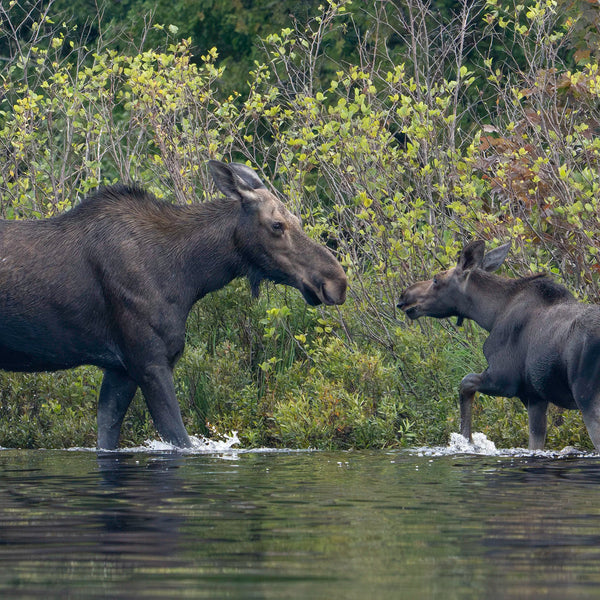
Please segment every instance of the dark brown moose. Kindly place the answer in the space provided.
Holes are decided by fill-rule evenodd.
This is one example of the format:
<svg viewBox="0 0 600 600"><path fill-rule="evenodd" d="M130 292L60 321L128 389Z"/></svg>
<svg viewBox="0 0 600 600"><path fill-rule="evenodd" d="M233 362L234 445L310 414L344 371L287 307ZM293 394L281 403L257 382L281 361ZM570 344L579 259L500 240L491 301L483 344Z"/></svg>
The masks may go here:
<svg viewBox="0 0 600 600"><path fill-rule="evenodd" d="M511 244L503 245L485 254L485 242L475 241L464 248L455 267L438 274L431 280L415 283L404 292L398 305L411 320L426 316L438 318L456 316L460 321L471 318L490 333L483 346L488 365L486 371L466 375L460 384L461 434L471 440L471 410L475 392L481 392L489 395L520 398L529 411L529 449L535 450L544 448L547 424L547 408L549 403L568 409L580 409L595 449L600 452L600 307L578 302L568 290L543 274L514 279L501 277L492 273L504 262Z"/></svg>
<svg viewBox="0 0 600 600"><path fill-rule="evenodd" d="M107 187L63 215L39 221L0 221L0 369L30 372L66 369L87 363L105 370L98 403L98 448L111 449L117 448L122 421L137 388L141 389L155 425L164 440L178 447L191 447L175 395L172 370L184 347L184 330L189 311L197 300L238 277L247 276L255 296L263 278L298 288L308 304L342 304L345 299L347 280L343 269L328 250L310 239L302 230L297 218L268 190L252 169L244 165L209 161L212 178L227 198L188 206L177 206L159 201L139 188L122 186Z"/></svg>

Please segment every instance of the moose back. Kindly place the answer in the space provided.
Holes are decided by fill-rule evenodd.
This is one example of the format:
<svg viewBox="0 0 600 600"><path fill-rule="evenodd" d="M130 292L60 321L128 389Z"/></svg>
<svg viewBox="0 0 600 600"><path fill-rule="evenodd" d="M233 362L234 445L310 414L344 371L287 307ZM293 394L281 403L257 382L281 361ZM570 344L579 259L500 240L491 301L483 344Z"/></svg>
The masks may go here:
<svg viewBox="0 0 600 600"><path fill-rule="evenodd" d="M98 405L98 448L116 449L123 419L137 388L141 389L155 425L164 440L181 448L192 445L183 423L174 390L172 369L183 351L186 319L194 303L206 294L220 288L237 277L248 276L254 295L258 294L260 281L266 279L298 288L308 304L342 304L345 299L347 280L341 265L328 250L310 239L301 229L298 219L269 191L251 168L241 164L209 161L212 178L227 198L188 206L177 206L162 202L137 187L118 186L105 188L61 216L37 221L0 221L0 369L27 372L66 369L87 363L105 369Z"/></svg>
<svg viewBox="0 0 600 600"><path fill-rule="evenodd" d="M513 279L492 274L505 260L511 244L506 244L485 254L485 242L477 241L466 246L461 253L456 267L438 274L433 279L413 284L403 294L398 305L411 320L426 316L440 318L453 317L472 319L489 332L483 348L489 366L483 372L467 374L460 383L461 434L470 439L472 402L476 392L497 396L520 398L528 410L530 450L542 449L545 442L547 423L547 408L549 403L568 409L579 409L596 450L600 453L600 307L578 302L568 290L543 274Z"/></svg>

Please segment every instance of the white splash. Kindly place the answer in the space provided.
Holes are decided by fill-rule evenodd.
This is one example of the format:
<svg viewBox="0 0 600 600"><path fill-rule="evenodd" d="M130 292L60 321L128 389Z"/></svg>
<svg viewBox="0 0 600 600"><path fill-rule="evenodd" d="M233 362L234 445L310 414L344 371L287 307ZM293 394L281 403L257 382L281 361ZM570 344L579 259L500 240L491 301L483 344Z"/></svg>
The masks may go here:
<svg viewBox="0 0 600 600"><path fill-rule="evenodd" d="M485 434L477 432L473 433L471 442L459 433L452 433L450 439L448 449L456 453L467 453L489 455L494 455L498 453L498 451L493 441L489 440Z"/></svg>
<svg viewBox="0 0 600 600"><path fill-rule="evenodd" d="M418 456L438 457L465 454L488 456L509 457L538 457L553 458L586 457L598 456L597 454L581 451L571 446L565 447L562 451L548 450L540 450L532 451L525 448L518 448L498 449L493 442L482 433L476 432L472 434L472 442L458 433L452 433L448 446L428 447L421 447L413 449L409 452Z"/></svg>
<svg viewBox="0 0 600 600"><path fill-rule="evenodd" d="M269 448L265 447L253 448L243 448L237 434L237 430L229 434L220 434L214 430L216 438L210 438L200 437L189 435L192 442L192 447L188 448L180 448L159 440L146 440L143 446L128 448L120 448L114 452L136 452L143 453L166 452L175 452L179 454L191 455L200 454L212 454L226 460L235 460L242 454L269 453L299 453L312 452L315 450L307 449Z"/></svg>
<svg viewBox="0 0 600 600"><path fill-rule="evenodd" d="M486 437L484 433L475 432L472 436L472 442L458 433L451 433L450 441L448 446L428 447L420 447L413 450L420 456L446 456L460 454L472 454L492 456L496 456L499 452L493 442Z"/></svg>
<svg viewBox="0 0 600 600"><path fill-rule="evenodd" d="M193 445L189 448L182 449L165 442L157 440L146 440L144 445L138 448L127 448L127 452L136 451L147 452L149 451L154 452L175 451L186 454L217 454L234 453L238 450L232 447L241 443L235 430L230 435L224 434L219 439L191 436L189 437Z"/></svg>
<svg viewBox="0 0 600 600"><path fill-rule="evenodd" d="M122 453L120 452L132 453L176 452L182 454L219 454L229 456L234 456L241 450L233 447L241 443L235 430L230 435L224 434L214 438L206 438L202 436L189 436L193 446L189 448L180 448L160 440L146 440L144 444L136 447L120 447L114 450L102 450L103 453ZM70 447L65 450L70 451L79 451L98 452L97 448Z"/></svg>

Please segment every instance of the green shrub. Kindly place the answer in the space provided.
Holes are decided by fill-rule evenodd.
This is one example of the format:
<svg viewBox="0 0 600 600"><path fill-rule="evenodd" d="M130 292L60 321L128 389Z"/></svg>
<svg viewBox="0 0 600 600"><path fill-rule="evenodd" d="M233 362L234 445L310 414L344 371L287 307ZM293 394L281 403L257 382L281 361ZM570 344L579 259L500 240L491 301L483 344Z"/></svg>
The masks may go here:
<svg viewBox="0 0 600 600"><path fill-rule="evenodd" d="M308 308L295 290L264 286L261 299L253 302L243 281L200 301L188 319L188 347L176 371L177 392L190 433L237 430L244 443L326 447L378 447L444 443L458 427L457 387L465 373L484 368L481 332L473 326L457 332L451 324L424 322L408 327L395 305L403 287L454 263L459 247L472 237L514 242L510 264L515 273L549 270L583 298L597 299L600 268L598 209L600 146L597 135L600 77L595 53L564 52L583 39L582 23L555 1L463 3L442 18L429 3L411 0L411 12L394 3L376 3L367 12L345 0L327 1L318 13L260 41L264 57L232 93L216 48L202 48L196 56L189 39L175 42L168 35L177 29L153 24L152 48L105 42L101 35L93 49L78 41L68 24L54 24L51 3L38 3L39 20L21 27L19 2L0 9L0 46L9 50L0 78L0 214L11 219L48 216L67 209L84 193L116 180L141 181L159 196L181 203L205 201L213 192L204 163L211 157L248 161L302 219L308 234L332 248L346 269L350 285L346 305L334 308ZM57 375L1 375L0 444L7 446L92 445L94 440L95 400L101 373L90 368ZM516 401L480 398L475 405L475 426L500 445L524 445L527 415ZM552 411L549 445L588 444L577 415ZM123 430L124 444L138 443L155 434L139 395L128 412ZM352 60L334 61L353 35ZM164 47L155 41L164 33Z"/></svg>
<svg viewBox="0 0 600 600"><path fill-rule="evenodd" d="M0 446L29 448L36 447L44 447L48 448L78 446L86 447L95 446L96 432L96 398L100 382L100 371L89 366L58 373L22 374L0 372Z"/></svg>

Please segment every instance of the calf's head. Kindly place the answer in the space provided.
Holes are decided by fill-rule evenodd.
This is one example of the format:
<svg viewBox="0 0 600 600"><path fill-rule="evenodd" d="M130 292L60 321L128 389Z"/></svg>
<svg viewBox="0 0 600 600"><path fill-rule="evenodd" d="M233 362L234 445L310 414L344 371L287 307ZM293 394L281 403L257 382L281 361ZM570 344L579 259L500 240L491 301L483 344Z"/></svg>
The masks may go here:
<svg viewBox="0 0 600 600"><path fill-rule="evenodd" d="M463 248L455 267L437 274L432 279L415 283L406 289L401 296L398 305L410 319L417 319L422 316L441 318L458 316L460 325L464 316L469 312L469 305L472 301L471 292L469 288L469 280L473 273L479 270L491 272L499 268L506 258L510 247L510 242L485 254L485 241L474 241Z"/></svg>
<svg viewBox="0 0 600 600"><path fill-rule="evenodd" d="M228 197L241 202L240 218L234 234L234 243L244 262L254 296L258 295L260 282L265 279L295 287L302 293L307 303L311 305L325 304L330 305L341 304L345 301L347 281L343 268L330 251L314 241L305 234L298 219L271 193L253 170L244 164L209 161L209 168L217 187Z"/></svg>

